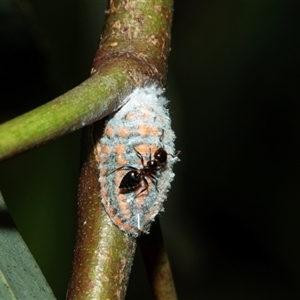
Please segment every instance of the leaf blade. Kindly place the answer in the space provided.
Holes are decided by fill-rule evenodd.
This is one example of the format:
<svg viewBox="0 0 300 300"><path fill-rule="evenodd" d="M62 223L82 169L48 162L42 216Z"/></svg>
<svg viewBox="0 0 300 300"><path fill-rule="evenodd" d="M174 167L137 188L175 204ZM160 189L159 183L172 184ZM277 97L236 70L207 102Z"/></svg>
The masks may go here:
<svg viewBox="0 0 300 300"><path fill-rule="evenodd" d="M0 298L3 299L55 299L54 295L42 273L27 246L18 232L9 214L1 193L0 194Z"/></svg>

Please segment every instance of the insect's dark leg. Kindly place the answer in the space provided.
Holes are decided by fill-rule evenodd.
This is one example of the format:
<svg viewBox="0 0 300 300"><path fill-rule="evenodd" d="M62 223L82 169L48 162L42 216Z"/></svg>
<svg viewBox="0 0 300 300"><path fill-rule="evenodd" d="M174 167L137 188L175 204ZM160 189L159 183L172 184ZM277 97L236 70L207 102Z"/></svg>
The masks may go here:
<svg viewBox="0 0 300 300"><path fill-rule="evenodd" d="M153 175L150 174L148 175L155 186L155 187L158 193L158 187L157 186L158 182L157 178Z"/></svg>
<svg viewBox="0 0 300 300"><path fill-rule="evenodd" d="M108 174L107 173L106 177L117 171L122 169L127 170L136 170L138 169L131 166L123 166L121 167L120 167L114 170Z"/></svg>
<svg viewBox="0 0 300 300"><path fill-rule="evenodd" d="M139 152L134 148L135 151L138 157L141 161L141 162L144 167L144 160L142 154Z"/></svg>
<svg viewBox="0 0 300 300"><path fill-rule="evenodd" d="M136 194L135 198L146 190L148 189L149 185L148 180L147 182L146 178L143 178L143 180L145 184L146 187L140 192L137 194Z"/></svg>
<svg viewBox="0 0 300 300"><path fill-rule="evenodd" d="M174 158L179 156L178 155L182 152L179 150L175 155L168 153L166 153Z"/></svg>

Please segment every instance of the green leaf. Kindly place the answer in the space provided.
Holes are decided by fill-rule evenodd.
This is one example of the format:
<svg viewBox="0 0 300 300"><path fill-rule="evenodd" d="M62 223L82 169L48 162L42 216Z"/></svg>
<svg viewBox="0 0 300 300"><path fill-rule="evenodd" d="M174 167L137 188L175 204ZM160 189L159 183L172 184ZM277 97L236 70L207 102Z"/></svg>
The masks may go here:
<svg viewBox="0 0 300 300"><path fill-rule="evenodd" d="M14 223L10 216L1 194L0 192L0 299L4 300L9 299L20 299L24 300L29 299L55 299L54 295L28 248L18 232Z"/></svg>

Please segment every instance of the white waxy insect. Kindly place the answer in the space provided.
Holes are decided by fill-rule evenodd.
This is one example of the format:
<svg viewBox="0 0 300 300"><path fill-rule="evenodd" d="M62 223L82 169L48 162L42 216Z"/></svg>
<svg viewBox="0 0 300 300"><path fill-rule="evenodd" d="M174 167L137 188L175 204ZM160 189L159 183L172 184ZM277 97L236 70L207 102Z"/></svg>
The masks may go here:
<svg viewBox="0 0 300 300"><path fill-rule="evenodd" d="M171 128L171 124L167 108L167 101L162 95L162 90L154 86L136 89L124 100L126 104L110 117L106 124L103 135L100 141L100 150L99 159L101 195L102 203L111 220L122 230L135 237L143 232L148 233L151 225L158 213L163 211L163 203L166 199L170 184L175 175L172 170L173 164L179 160L175 153L174 146L175 135Z"/></svg>

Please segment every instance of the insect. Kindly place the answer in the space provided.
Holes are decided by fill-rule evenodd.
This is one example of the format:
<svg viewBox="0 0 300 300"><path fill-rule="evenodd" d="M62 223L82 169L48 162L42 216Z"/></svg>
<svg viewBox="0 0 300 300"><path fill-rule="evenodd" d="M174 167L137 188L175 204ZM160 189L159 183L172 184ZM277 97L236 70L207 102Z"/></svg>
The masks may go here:
<svg viewBox="0 0 300 300"><path fill-rule="evenodd" d="M121 230L133 237L137 237L143 233L149 233L151 225L159 214L164 211L163 205L167 198L174 176L173 167L179 160L175 151L175 135L171 127L171 121L167 107L168 101L162 94L163 90L153 86L135 89L124 101L124 105L107 119L104 130L97 149L100 173L99 180L101 201L106 212L112 222Z"/></svg>
<svg viewBox="0 0 300 300"><path fill-rule="evenodd" d="M149 159L146 164L143 157L141 153L134 149L139 159L141 160L142 168L137 168L130 166L123 166L118 168L112 172L107 175L108 176L114 172L122 169L127 170L131 170L127 173L126 173L120 183L119 187L122 193L130 192L134 190L138 187L144 182L145 186L135 197L141 194L149 188L149 184L146 178L149 177L153 184L154 184L157 191L158 192L157 184L158 180L156 177L156 172L162 169L166 166L167 160L167 155L172 155L170 156L175 157L179 155L180 151L179 150L175 156L171 154L166 152L165 148L159 147L155 152L152 160L151 149L149 149L150 153L149 155ZM161 137L162 138L164 130Z"/></svg>

